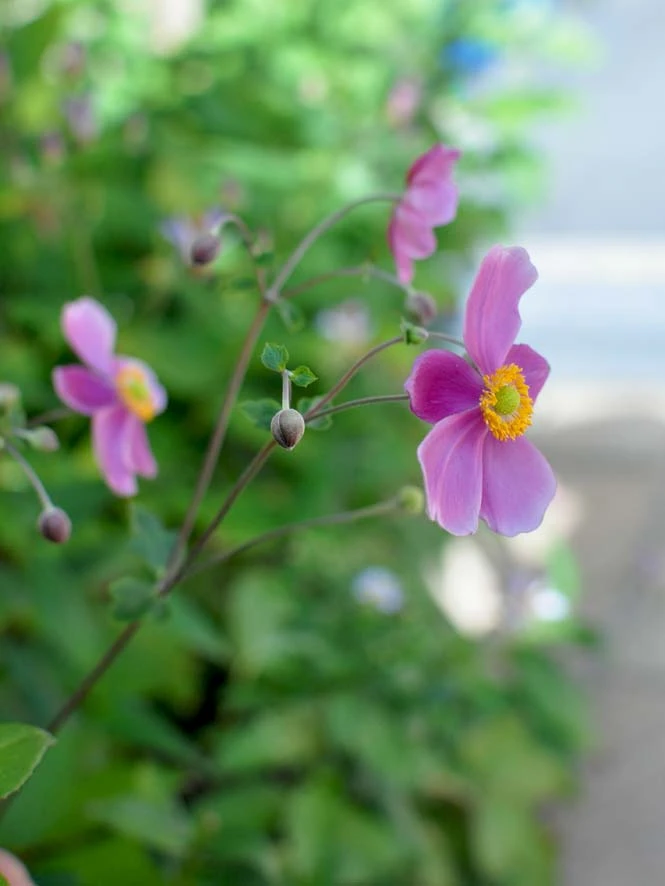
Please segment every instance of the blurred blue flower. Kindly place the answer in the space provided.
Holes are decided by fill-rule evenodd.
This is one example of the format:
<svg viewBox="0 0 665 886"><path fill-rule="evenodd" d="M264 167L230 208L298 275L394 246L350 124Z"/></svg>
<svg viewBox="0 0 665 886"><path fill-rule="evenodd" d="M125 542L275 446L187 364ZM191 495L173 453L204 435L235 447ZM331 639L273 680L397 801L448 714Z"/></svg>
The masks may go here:
<svg viewBox="0 0 665 886"><path fill-rule="evenodd" d="M481 73L494 64L499 59L499 52L496 44L477 38L458 38L447 45L441 55L441 61L444 66L452 68L456 73L466 76L473 76Z"/></svg>
<svg viewBox="0 0 665 886"><path fill-rule="evenodd" d="M386 614L394 614L402 609L404 602L404 596L401 584L394 573L383 567L368 567L357 574L352 582L352 591L355 597L359 602L369 605Z"/></svg>

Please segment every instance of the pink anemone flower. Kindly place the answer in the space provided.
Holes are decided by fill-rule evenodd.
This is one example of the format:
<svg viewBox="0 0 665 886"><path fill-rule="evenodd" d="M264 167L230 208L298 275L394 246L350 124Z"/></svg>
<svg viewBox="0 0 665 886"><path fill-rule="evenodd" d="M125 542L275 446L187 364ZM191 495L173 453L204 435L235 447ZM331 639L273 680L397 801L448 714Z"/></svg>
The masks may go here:
<svg viewBox="0 0 665 886"><path fill-rule="evenodd" d="M395 207L389 225L387 235L389 246L395 260L399 281L407 286L414 277L413 260L426 258L435 252L437 244L432 228L448 224L455 218L458 204L458 190L452 178L454 165L460 156L460 151L438 143L415 161L407 173L407 186L404 194Z"/></svg>
<svg viewBox="0 0 665 886"><path fill-rule="evenodd" d="M522 322L517 308L520 298L538 277L525 249L494 246L483 261L467 302L463 333L464 343L474 365L450 351L429 350L417 358L405 386L413 413L434 425L418 449L418 457L423 471L429 517L455 536L475 533L480 517L493 531L508 536L537 529L556 490L556 481L548 462L523 435L531 423L534 404L548 376L549 367L545 359L525 344L513 344Z"/></svg>
<svg viewBox="0 0 665 886"><path fill-rule="evenodd" d="M84 365L59 366L53 370L53 384L59 398L74 411L91 417L95 457L109 487L118 496L131 496L137 492L136 476L155 478L157 466L148 442L145 425L165 409L167 400L166 393L149 367L140 360L114 355L116 324L105 308L92 298L83 297L64 306L61 319L64 336Z"/></svg>
<svg viewBox="0 0 665 886"><path fill-rule="evenodd" d="M34 882L31 878L26 868L14 855L3 849L0 849L0 883L6 883L10 886L35 886Z"/></svg>

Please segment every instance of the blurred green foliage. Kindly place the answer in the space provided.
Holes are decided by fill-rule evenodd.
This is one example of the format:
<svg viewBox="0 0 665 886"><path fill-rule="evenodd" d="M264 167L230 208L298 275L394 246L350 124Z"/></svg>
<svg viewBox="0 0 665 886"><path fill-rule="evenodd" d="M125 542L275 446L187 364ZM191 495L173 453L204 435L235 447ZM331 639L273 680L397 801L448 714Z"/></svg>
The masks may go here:
<svg viewBox="0 0 665 886"><path fill-rule="evenodd" d="M71 515L76 533L66 549L47 547L32 528L38 512L22 474L10 459L0 461L0 615L0 709L6 719L45 724L134 611L150 558L167 542L151 514L175 528L183 517L221 396L258 300L245 252L229 227L213 272L192 272L159 233L159 223L172 214L196 215L216 205L237 213L262 237L267 274L324 214L368 192L399 190L408 164L437 138L463 147L460 213L455 223L439 232L440 253L418 268L418 286L435 294L446 319L469 278L471 253L504 233L511 213L539 188L539 162L527 143L530 122L565 104L565 96L510 76L511 63L541 56L574 60L583 49L580 34L536 2L424 0L212 0L190 35L166 35L174 10L196 12L199 4L4 0L0 86L3 165L0 171L0 377L20 385L30 415L56 406L49 375L54 364L72 361L57 323L63 303L85 293L101 298L119 322L121 351L149 361L170 393L169 410L149 428L161 475L143 486L130 541L130 508L107 492L92 461L87 424L77 416L57 425L64 451L32 458L55 501ZM261 547L189 582L161 613L151 610L139 635L59 738L2 823L0 843L22 855L40 886L221 886L481 886L545 886L553 881L554 846L540 809L572 786L575 759L584 735L578 694L551 655L551 648L578 637L577 625L478 642L456 634L427 592L425 576L444 543L441 531L423 519L400 516L351 527L320 529ZM294 453L278 452L231 512L217 545L230 546L288 521L357 507L392 497L403 484L420 482L415 449L425 429L398 404L340 414L328 433L308 432ZM321 395L369 344L396 334L403 305L400 291L372 278L348 278L321 284L290 301L306 321L298 333L274 314L262 340L286 343L295 367L305 363L318 377L307 396ZM388 267L385 206L361 207L312 249L292 281L369 261ZM200 528L267 435L237 408L221 463L200 515ZM349 397L400 391L415 349L403 347L383 356L353 381ZM355 598L352 583L368 564L390 568L405 591L402 610L391 615ZM261 365L259 348L252 361L242 399L280 398L281 380ZM574 570L559 551L551 569L574 594ZM491 46L489 79L470 47ZM355 319L353 336L338 334L343 317ZM459 41L467 41L466 63L460 64Z"/></svg>

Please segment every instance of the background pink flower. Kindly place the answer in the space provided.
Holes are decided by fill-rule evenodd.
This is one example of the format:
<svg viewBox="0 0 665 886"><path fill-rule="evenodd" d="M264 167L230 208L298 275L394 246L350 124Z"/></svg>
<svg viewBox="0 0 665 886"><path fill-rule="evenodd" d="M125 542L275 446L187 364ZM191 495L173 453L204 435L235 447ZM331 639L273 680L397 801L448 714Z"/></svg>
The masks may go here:
<svg viewBox="0 0 665 886"><path fill-rule="evenodd" d="M405 386L413 413L435 425L417 450L423 472L429 516L454 535L475 533L480 517L496 532L508 536L537 529L556 490L556 481L550 467L538 450L522 435L531 423L533 406L550 372L547 362L529 346L513 343L521 324L518 301L538 276L524 249L495 246L483 260L467 303L464 326L464 343L475 367L454 353L431 349L417 358Z"/></svg>
<svg viewBox="0 0 665 886"><path fill-rule="evenodd" d="M65 338L84 364L58 367L53 372L54 387L61 400L75 411L92 418L93 445L96 459L109 487L119 496L133 496L137 490L136 475L154 479L157 473L157 466L148 441L144 425L165 409L167 396L150 368L140 360L114 355L116 324L106 309L92 298L83 297L65 305L62 314L62 327Z"/></svg>
<svg viewBox="0 0 665 886"><path fill-rule="evenodd" d="M394 209L387 232L389 246L396 263L398 279L404 284L409 284L414 276L413 260L429 257L436 249L436 240L432 229L449 223L455 218L458 202L458 190L452 179L454 165L460 155L459 151L438 143L415 161L407 175L407 186L403 196Z"/></svg>
<svg viewBox="0 0 665 886"><path fill-rule="evenodd" d="M31 878L25 866L13 855L6 850L0 849L0 878L2 876L9 886L35 886L34 882Z"/></svg>

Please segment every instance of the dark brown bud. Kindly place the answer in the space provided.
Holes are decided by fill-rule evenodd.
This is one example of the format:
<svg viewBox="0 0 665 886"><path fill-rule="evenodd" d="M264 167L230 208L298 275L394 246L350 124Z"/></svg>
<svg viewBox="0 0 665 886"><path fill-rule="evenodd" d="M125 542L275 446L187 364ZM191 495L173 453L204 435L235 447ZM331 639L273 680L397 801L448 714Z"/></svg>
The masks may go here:
<svg viewBox="0 0 665 886"><path fill-rule="evenodd" d="M282 448L289 450L293 449L301 439L305 431L305 423L302 415L295 409L290 408L281 410L275 414L271 422L271 432L274 439Z"/></svg>
<svg viewBox="0 0 665 886"><path fill-rule="evenodd" d="M413 319L422 326L428 326L436 317L438 313L438 307L434 299L429 293L418 291L414 291L408 294L405 305L406 310Z"/></svg>
<svg viewBox="0 0 665 886"><path fill-rule="evenodd" d="M219 253L221 248L221 242L219 237L211 232L200 236L193 242L190 253L192 264L199 266L208 264L215 260Z"/></svg>
<svg viewBox="0 0 665 886"><path fill-rule="evenodd" d="M69 540L71 533L71 522L67 514L62 509L55 507L51 507L44 510L41 514L38 521L38 528L41 535L47 540L57 544L62 544Z"/></svg>

